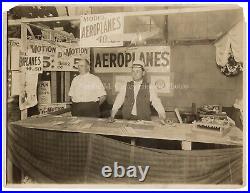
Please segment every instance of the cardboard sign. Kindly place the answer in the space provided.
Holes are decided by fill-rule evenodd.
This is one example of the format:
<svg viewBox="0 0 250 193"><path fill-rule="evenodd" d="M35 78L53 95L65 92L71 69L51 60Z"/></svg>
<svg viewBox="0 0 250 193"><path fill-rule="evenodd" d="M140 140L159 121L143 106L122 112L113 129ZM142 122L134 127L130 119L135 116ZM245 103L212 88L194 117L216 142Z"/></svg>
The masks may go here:
<svg viewBox="0 0 250 193"><path fill-rule="evenodd" d="M170 72L170 46L148 46L146 47L138 47L128 48L124 47L118 48L99 49L99 48L94 49L94 71L97 73L108 73L127 72L131 72L131 68L133 60L142 60L145 64L145 68L147 72Z"/></svg>
<svg viewBox="0 0 250 193"><path fill-rule="evenodd" d="M77 45L71 44L73 45L69 46L65 44L65 47L62 49L57 49L57 55L56 59L57 69L63 71L77 71L78 69L78 63L79 59L83 59L84 58L89 60L90 53L90 49L88 48L82 48ZM53 71L53 69L50 70Z"/></svg>
<svg viewBox="0 0 250 193"><path fill-rule="evenodd" d="M90 49L88 48L82 48L76 43L57 43L56 45L52 45L46 42L40 41L29 41L28 44L28 53L38 54L43 56L43 70L46 71L78 71L77 65L79 60L80 59L85 58L89 60L90 54Z"/></svg>
<svg viewBox="0 0 250 193"><path fill-rule="evenodd" d="M121 34L123 33L124 23L124 16L123 16L119 13L109 13L107 14L101 14L83 15L81 16L80 31L80 38L81 46L84 47L108 47L123 46L123 41L117 40L111 40L111 36L115 34Z"/></svg>
<svg viewBox="0 0 250 193"><path fill-rule="evenodd" d="M38 78L38 74L37 72L33 73L24 71L19 74L20 86L19 105L20 110L22 110L35 106L37 103L37 88Z"/></svg>
<svg viewBox="0 0 250 193"><path fill-rule="evenodd" d="M43 56L38 54L28 53L26 53L20 52L19 57L19 68L21 71L34 72L42 73L43 69Z"/></svg>
<svg viewBox="0 0 250 193"><path fill-rule="evenodd" d="M11 94L12 96L17 95L21 94L20 93L20 74L22 74L18 71L12 71L11 86Z"/></svg>
<svg viewBox="0 0 250 193"><path fill-rule="evenodd" d="M170 75L158 76L159 75L155 76L151 76L151 85L153 86L157 93L170 93L171 88L170 87Z"/></svg>
<svg viewBox="0 0 250 193"><path fill-rule="evenodd" d="M39 104L38 107L40 114L47 114L49 113L58 111L66 108L66 104L64 103L54 103L50 104Z"/></svg>
<svg viewBox="0 0 250 193"><path fill-rule="evenodd" d="M13 38L9 38L8 40L10 59L10 69L13 70L19 70L19 54L21 42L21 39Z"/></svg>
<svg viewBox="0 0 250 193"><path fill-rule="evenodd" d="M51 102L51 90L50 81L40 81L38 84L38 103L41 104L50 104Z"/></svg>

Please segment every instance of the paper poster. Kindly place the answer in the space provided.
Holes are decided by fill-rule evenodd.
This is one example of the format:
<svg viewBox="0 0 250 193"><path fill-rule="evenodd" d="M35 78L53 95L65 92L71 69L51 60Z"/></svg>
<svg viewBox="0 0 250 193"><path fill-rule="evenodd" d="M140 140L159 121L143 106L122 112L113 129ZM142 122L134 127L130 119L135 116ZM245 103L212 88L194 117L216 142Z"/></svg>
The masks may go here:
<svg viewBox="0 0 250 193"><path fill-rule="evenodd" d="M151 85L153 86L157 93L170 93L170 75L159 76L157 75L155 76L151 76Z"/></svg>
<svg viewBox="0 0 250 193"><path fill-rule="evenodd" d="M81 48L78 43L57 43L56 45L52 45L46 42L42 41L29 41L28 44L28 53L38 54L43 56L43 70L46 71L78 71L77 65L79 60L85 58L89 60L90 56L90 49L88 48Z"/></svg>
<svg viewBox="0 0 250 193"><path fill-rule="evenodd" d="M20 93L20 74L22 74L18 71L12 71L12 75L11 80L12 78L11 83L11 94L12 96L17 95L21 94Z"/></svg>
<svg viewBox="0 0 250 193"><path fill-rule="evenodd" d="M43 56L39 54L29 53L20 52L19 57L19 68L21 71L34 72L42 73L43 69Z"/></svg>
<svg viewBox="0 0 250 193"><path fill-rule="evenodd" d="M124 22L124 16L123 16L119 13L108 13L106 14L99 14L83 15L81 16L80 31L80 37L81 47L112 47L123 46L123 41L119 40L111 40L112 35L116 34L123 34Z"/></svg>
<svg viewBox="0 0 250 193"><path fill-rule="evenodd" d="M133 60L142 60L145 64L145 68L147 72L170 72L170 46L148 46L146 47L134 47L106 48L105 49L97 48L94 49L94 71L97 73L106 73L131 72L131 68Z"/></svg>
<svg viewBox="0 0 250 193"><path fill-rule="evenodd" d="M127 85L125 84L133 79L132 78L129 74L128 76L115 76L115 92L121 91L120 90L123 85Z"/></svg>
<svg viewBox="0 0 250 193"><path fill-rule="evenodd" d="M50 104L51 102L51 88L50 81L40 81L38 84L38 103L41 104Z"/></svg>
<svg viewBox="0 0 250 193"><path fill-rule="evenodd" d="M13 38L9 38L8 43L8 44L10 48L9 51L10 51L9 55L10 53L10 69L13 70L19 70L19 54L21 43L21 39Z"/></svg>
<svg viewBox="0 0 250 193"><path fill-rule="evenodd" d="M49 113L58 111L66 108L66 103L53 103L51 104L38 104L38 107L40 114L47 114Z"/></svg>
<svg viewBox="0 0 250 193"><path fill-rule="evenodd" d="M33 73L27 72L23 71L25 72L21 72L19 76L20 83L20 87L19 104L20 110L22 110L35 106L37 103L37 88L38 78L38 74L37 72Z"/></svg>

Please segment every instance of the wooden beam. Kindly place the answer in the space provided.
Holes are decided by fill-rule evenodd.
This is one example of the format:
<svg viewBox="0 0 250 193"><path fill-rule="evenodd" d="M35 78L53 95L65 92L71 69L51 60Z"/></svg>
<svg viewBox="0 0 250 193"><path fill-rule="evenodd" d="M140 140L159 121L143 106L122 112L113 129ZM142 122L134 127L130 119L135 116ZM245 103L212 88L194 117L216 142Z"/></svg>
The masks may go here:
<svg viewBox="0 0 250 193"><path fill-rule="evenodd" d="M187 40L169 40L169 44L172 46L183 45L209 45L213 44L213 43L216 39L218 37L215 37L211 38L205 39Z"/></svg>
<svg viewBox="0 0 250 193"><path fill-rule="evenodd" d="M27 50L27 25L23 23L21 25L21 50L24 52L28 51ZM25 110L21 110L21 120L25 119L29 116L28 115L27 109L23 109Z"/></svg>
<svg viewBox="0 0 250 193"><path fill-rule="evenodd" d="M221 11L228 10L243 9L237 5L217 5L215 6L200 6L184 8L175 9L157 10L148 11L128 12L124 12L118 13L124 16L130 16L157 15L166 15L179 14L199 12ZM66 21L79 20L80 18L80 16L61 16L63 17L59 17L39 18L26 19L14 20L9 20L8 23L9 26L14 25L20 25L22 21L24 23L40 22L59 21Z"/></svg>
<svg viewBox="0 0 250 193"><path fill-rule="evenodd" d="M43 22L60 21L65 21L80 20L80 16L63 16L59 17L55 17L41 18L37 18L25 19L13 20L9 20L8 23L9 26L18 25L20 25L22 23L26 23Z"/></svg>
<svg viewBox="0 0 250 193"><path fill-rule="evenodd" d="M27 29L31 35L33 39L35 39L35 35L33 34L32 30L29 25L25 25L27 26Z"/></svg>

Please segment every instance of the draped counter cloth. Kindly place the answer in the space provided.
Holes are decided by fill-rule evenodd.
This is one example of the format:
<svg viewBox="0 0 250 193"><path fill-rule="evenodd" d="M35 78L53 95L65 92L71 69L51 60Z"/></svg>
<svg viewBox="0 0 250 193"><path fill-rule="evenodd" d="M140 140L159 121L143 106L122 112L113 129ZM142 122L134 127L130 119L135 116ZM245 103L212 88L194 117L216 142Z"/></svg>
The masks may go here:
<svg viewBox="0 0 250 193"><path fill-rule="evenodd" d="M35 183L72 184L89 184L93 183L106 184L117 184L121 183L136 184L229 184L242 184L242 173L243 151L241 147L207 150L194 150L190 151L178 150L164 150L134 146L117 140L98 135L73 132L52 131L33 128L27 128L19 126L13 126L8 129L7 155L16 166L33 179ZM104 178L101 174L102 167L106 165L113 167L115 160L118 164L126 167L130 165L150 166L146 179L143 183L139 182L137 178ZM131 150L133 153L131 158Z"/></svg>
<svg viewBox="0 0 250 193"><path fill-rule="evenodd" d="M220 39L215 43L216 51L216 61L219 66L224 67L228 62L229 53L232 51L236 62L242 62L244 61L243 54L243 35L244 25L243 21L240 21L228 32Z"/></svg>

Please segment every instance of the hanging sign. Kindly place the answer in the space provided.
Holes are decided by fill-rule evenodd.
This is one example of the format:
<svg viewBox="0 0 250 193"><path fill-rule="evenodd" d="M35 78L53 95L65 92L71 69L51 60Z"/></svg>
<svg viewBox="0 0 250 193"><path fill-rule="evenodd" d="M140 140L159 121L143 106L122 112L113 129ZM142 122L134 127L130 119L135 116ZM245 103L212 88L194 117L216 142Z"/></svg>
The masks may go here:
<svg viewBox="0 0 250 193"><path fill-rule="evenodd" d="M66 104L64 103L54 103L50 104L39 104L38 107L40 114L46 114L54 112L65 109L66 108Z"/></svg>
<svg viewBox="0 0 250 193"><path fill-rule="evenodd" d="M19 76L20 84L20 89L19 102L19 106L20 110L22 110L35 106L37 103L37 88L38 78L38 74L37 72L33 73L25 71L22 71Z"/></svg>
<svg viewBox="0 0 250 193"><path fill-rule="evenodd" d="M90 53L90 49L88 48L82 48L75 44L71 44L70 46L66 44L64 44L64 47L60 49L57 49L56 59L57 69L59 69L62 71L77 71L78 69L78 63L79 59L87 59L89 60Z"/></svg>
<svg viewBox="0 0 250 193"><path fill-rule="evenodd" d="M10 69L13 70L19 70L19 54L21 42L21 39L13 38L9 38L8 41L9 50L10 58Z"/></svg>
<svg viewBox="0 0 250 193"><path fill-rule="evenodd" d="M10 84L11 88L11 93L12 97L14 95L19 95L20 93L20 74L22 74L18 71L12 71L11 74L12 75L11 80L11 86Z"/></svg>
<svg viewBox="0 0 250 193"><path fill-rule="evenodd" d="M28 53L30 53L43 56L43 70L46 71L78 71L77 64L79 60L85 58L89 60L90 54L90 49L88 48L82 48L76 43L57 43L56 45L52 45L46 42L40 41L29 41L28 44Z"/></svg>
<svg viewBox="0 0 250 193"><path fill-rule="evenodd" d="M40 81L38 84L38 103L41 104L50 104L51 102L51 90L50 81Z"/></svg>
<svg viewBox="0 0 250 193"><path fill-rule="evenodd" d="M130 72L131 70L132 62L135 60L142 60L145 64L145 68L147 72L170 72L170 46L148 46L146 47L138 47L128 48L124 47L118 48L109 48L105 49L97 48L94 49L94 69L96 73L105 73Z"/></svg>
<svg viewBox="0 0 250 193"><path fill-rule="evenodd" d="M124 22L124 16L123 16L119 13L110 13L106 14L101 14L83 15L81 16L80 31L80 38L81 46L84 47L112 47L123 46L123 41L119 40L111 40L112 35L116 34L123 34Z"/></svg>
<svg viewBox="0 0 250 193"><path fill-rule="evenodd" d="M34 72L42 73L43 69L43 56L38 54L28 53L26 53L20 52L19 57L19 68L21 71Z"/></svg>

